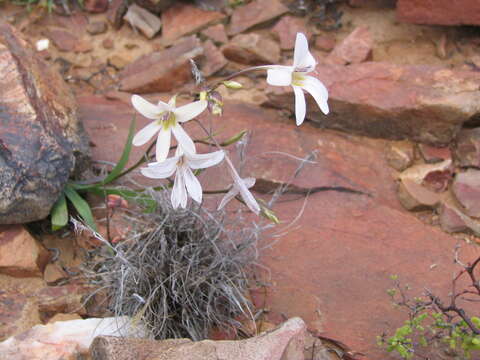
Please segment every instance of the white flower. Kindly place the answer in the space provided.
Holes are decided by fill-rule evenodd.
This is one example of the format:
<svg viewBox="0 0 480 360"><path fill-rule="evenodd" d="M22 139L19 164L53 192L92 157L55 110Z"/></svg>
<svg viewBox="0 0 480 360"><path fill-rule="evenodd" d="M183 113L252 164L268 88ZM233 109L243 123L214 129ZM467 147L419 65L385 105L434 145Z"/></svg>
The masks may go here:
<svg viewBox="0 0 480 360"><path fill-rule="evenodd" d="M153 120L155 120L138 132L133 139L133 145L140 146L146 143L158 132L158 137L156 147L156 158L157 162L163 162L167 157L169 152L172 132L178 143L187 151L191 153L195 153L195 146L193 141L180 125L179 123L184 123L194 118L204 111L208 103L204 100L197 101L177 108L175 106L175 96L170 100L168 104L161 101L156 106L137 95L133 95L131 99L134 108L145 117Z"/></svg>
<svg viewBox="0 0 480 360"><path fill-rule="evenodd" d="M201 185L197 178L192 171L192 169L204 169L216 165L222 161L225 155L223 150L205 154L198 154L184 150L179 146L174 157L169 158L161 162L148 163L148 167L141 169L141 173L147 177L157 179L163 179L171 176L176 172L174 183L171 195L171 199L172 205L175 209L179 207L185 208L187 204L188 194L194 200L200 204L202 200L202 190Z"/></svg>
<svg viewBox="0 0 480 360"><path fill-rule="evenodd" d="M316 62L311 53L309 52L307 39L303 33L297 33L294 54L293 66L272 65L267 71L267 81L270 85L279 86L292 86L295 94L295 105L296 121L297 125L301 125L304 120L306 112L306 106L304 90L311 94L324 114L328 114L329 110L328 103L328 92L325 86L317 79L311 76L305 75L315 69Z"/></svg>
<svg viewBox="0 0 480 360"><path fill-rule="evenodd" d="M241 186L240 186L235 182L234 182L231 188L222 199L218 207L218 210L220 210L231 200L236 196L241 193ZM241 180L246 188L249 189L254 186L256 179L254 178L243 178L245 179L241 179Z"/></svg>
<svg viewBox="0 0 480 360"><path fill-rule="evenodd" d="M234 182L233 183L232 188L225 196L222 200L218 208L219 209L225 205L229 200L239 194L242 198L246 205L251 211L257 215L259 214L261 210L259 205L252 193L247 189L255 184L255 179L251 178L242 179L237 172L233 164L227 155L225 158L229 170Z"/></svg>

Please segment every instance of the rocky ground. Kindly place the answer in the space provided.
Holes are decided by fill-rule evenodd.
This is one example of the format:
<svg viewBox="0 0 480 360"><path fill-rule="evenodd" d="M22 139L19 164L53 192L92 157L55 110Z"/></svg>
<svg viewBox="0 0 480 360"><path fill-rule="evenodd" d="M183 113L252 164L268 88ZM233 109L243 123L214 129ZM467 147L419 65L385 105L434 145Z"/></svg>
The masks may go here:
<svg viewBox="0 0 480 360"><path fill-rule="evenodd" d="M426 287L445 296L450 290L455 245L460 244L462 257L467 261L477 256L480 232L479 183L480 141L478 122L480 111L480 32L477 27L452 25L480 25L473 1L472 11L455 12L446 1L439 1L438 9L426 11L409 0L389 1L359 0L322 6L302 17L296 1L287 2L256 0L235 8L219 6L222 2L208 1L209 10L181 1L163 9L151 7L154 2L141 1L127 10L122 1L85 0L86 12L72 8L72 14L48 13L7 4L1 8L0 19L14 25L33 46L47 38L51 44L35 54L59 73L74 92L80 118L90 138L90 148L94 160L116 162L121 154L134 111L130 104L131 93L142 93L146 98L167 100L175 91L192 90L189 59L194 58L210 82L248 65L290 63L295 33L300 30L309 36L312 51L319 62L315 74L329 88L331 115L325 116L310 102L307 123L297 128L292 117L293 93L287 89L267 87L262 74L237 79L245 86L240 91L222 90L225 102L225 118L215 121L225 139L246 128L251 132L246 173L263 180L267 187L256 186L259 197L278 183L293 182L290 190L273 209L282 221L265 240L261 263L269 270L258 274L262 281L251 293L257 309L264 309L264 321L275 324L299 315L312 333L342 342L358 358L376 360L391 358L375 345L376 336L400 326L407 316L393 308L385 291L391 287L390 274L396 274L418 294ZM4 225L0 237L0 341L51 320L103 316L101 301L83 301L92 290L78 278L83 248L98 245L91 239L76 236L70 231L34 238L23 225ZM306 163L297 177L291 179L300 162L280 151L301 159L313 154L315 163ZM205 188L218 188L216 179L205 178ZM134 149L131 162L143 153L141 149ZM137 118L138 129L148 120ZM37 235L41 223L30 229ZM187 129L195 134L195 129L187 123ZM114 230L121 237L122 227Z"/></svg>

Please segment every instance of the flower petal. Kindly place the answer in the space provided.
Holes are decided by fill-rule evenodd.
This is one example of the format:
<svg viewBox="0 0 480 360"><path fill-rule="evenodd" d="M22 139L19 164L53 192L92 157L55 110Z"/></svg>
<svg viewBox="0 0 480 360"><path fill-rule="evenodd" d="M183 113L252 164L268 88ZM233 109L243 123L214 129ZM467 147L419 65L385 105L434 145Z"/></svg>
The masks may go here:
<svg viewBox="0 0 480 360"><path fill-rule="evenodd" d="M217 208L217 210L220 210L229 202L239 193L239 191L236 187L232 187L225 195L220 202L220 203Z"/></svg>
<svg viewBox="0 0 480 360"><path fill-rule="evenodd" d="M182 148L183 151L189 153L195 153L196 151L195 146L193 141L190 137L185 131L179 124L175 124L171 129L178 143Z"/></svg>
<svg viewBox="0 0 480 360"><path fill-rule="evenodd" d="M185 185L188 192L188 193L192 199L198 203L202 203L202 193L203 193L201 185L198 179L193 173L190 168L186 167L184 170L184 175Z"/></svg>
<svg viewBox="0 0 480 360"><path fill-rule="evenodd" d="M295 97L295 108L296 122L297 126L300 126L303 122L305 118L306 112L306 107L305 96L302 89L300 87L296 86L292 86L294 91Z"/></svg>
<svg viewBox="0 0 480 360"><path fill-rule="evenodd" d="M161 162L149 163L147 167L140 170L143 175L149 178L158 179L163 179L171 176L175 172L177 163L179 159L178 157L173 157Z"/></svg>
<svg viewBox="0 0 480 360"><path fill-rule="evenodd" d="M293 67L296 69L300 69L305 72L313 71L316 65L316 61L312 55L309 51L308 43L307 39L303 33L297 33L295 46L294 53L294 58Z"/></svg>
<svg viewBox="0 0 480 360"><path fill-rule="evenodd" d="M268 84L275 86L287 86L291 85L293 68L289 67L277 67L279 68L268 69L267 72L267 78L266 80Z"/></svg>
<svg viewBox="0 0 480 360"><path fill-rule="evenodd" d="M243 182L242 183L242 184L237 183L240 194L245 203L250 210L257 215L258 215L260 211L260 207L258 203L252 194L247 188Z"/></svg>
<svg viewBox="0 0 480 360"><path fill-rule="evenodd" d="M141 114L145 117L151 119L158 119L163 111L165 111L164 109L149 102L140 96L138 95L132 95L131 100L133 107Z"/></svg>
<svg viewBox="0 0 480 360"><path fill-rule="evenodd" d="M176 175L174 182L174 184L171 195L171 200L173 208L176 209L180 206L185 209L187 202L187 192L185 186L184 171L184 167L178 167Z"/></svg>
<svg viewBox="0 0 480 360"><path fill-rule="evenodd" d="M189 154L186 156L189 167L193 169L202 169L210 167L218 164L223 160L225 155L224 151L220 150L221 151L216 151L211 153L203 154Z"/></svg>
<svg viewBox="0 0 480 360"><path fill-rule="evenodd" d="M321 81L311 76L305 76L305 81L304 79L301 87L312 95L323 113L326 115L329 113L329 107L327 102L328 98L328 91Z"/></svg>
<svg viewBox="0 0 480 360"><path fill-rule="evenodd" d="M207 107L208 103L204 100L199 100L201 101L196 101L186 105L176 108L174 112L176 119L180 123L188 121L194 118L203 112Z"/></svg>
<svg viewBox="0 0 480 360"><path fill-rule="evenodd" d="M159 132L156 145L156 158L157 162L163 162L167 157L170 149L171 139L171 133L170 129L166 130L162 128Z"/></svg>
<svg viewBox="0 0 480 360"><path fill-rule="evenodd" d="M148 142L156 133L158 131L161 129L161 125L157 121L153 121L138 132L134 137L131 143L135 146L141 146Z"/></svg>
<svg viewBox="0 0 480 360"><path fill-rule="evenodd" d="M248 177L250 178L243 178L243 181L245 185L248 189L254 186L256 181L256 178Z"/></svg>

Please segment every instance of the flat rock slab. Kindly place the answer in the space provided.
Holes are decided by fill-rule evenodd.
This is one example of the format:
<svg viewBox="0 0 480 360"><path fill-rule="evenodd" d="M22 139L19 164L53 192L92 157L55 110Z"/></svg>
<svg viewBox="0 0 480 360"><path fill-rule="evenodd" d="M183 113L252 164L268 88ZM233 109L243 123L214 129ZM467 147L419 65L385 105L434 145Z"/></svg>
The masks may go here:
<svg viewBox="0 0 480 360"><path fill-rule="evenodd" d="M460 130L462 124L480 113L480 73L471 71L462 71L433 66L406 66L377 62L368 62L349 66L335 65L317 65L316 75L328 88L330 97L329 102L331 113L327 116L322 114L310 95L306 96L309 103L308 117L322 127L337 129L364 135L395 140L408 139L438 145L448 144ZM270 87L269 93L270 105L292 110L294 100L291 88Z"/></svg>
<svg viewBox="0 0 480 360"><path fill-rule="evenodd" d="M420 24L445 25L480 25L480 2L476 0L466 0L458 2L447 0L399 0L397 6L397 17L402 21Z"/></svg>
<svg viewBox="0 0 480 360"><path fill-rule="evenodd" d="M279 233L303 210L303 214L271 248L264 253L262 261L271 271L267 296L255 294L257 304L285 316L300 316L305 319L309 328L348 344L352 349L366 353L369 360L382 360L389 359L375 344L376 336L400 326L406 318L403 313L393 310L386 290L392 287L389 275L396 274L413 288L416 295L420 295L425 285L442 295L449 291L454 247L457 241L438 228L426 225L401 207L396 196L393 171L386 162L385 149L389 142L355 136L328 130L319 130L308 124L296 128L294 120L282 117L277 111L261 109L246 104L226 102L225 118L213 122L222 130L221 139L226 138L244 129L253 131L246 154L252 159L244 174L279 181L289 181L300 162L279 152L301 157L317 152L316 164L307 164L293 183L300 187L329 186L359 191L365 194L349 193L341 190L316 192L308 197L285 195L287 202L279 203L274 210L283 222L275 231ZM113 160L123 146L132 111L126 106L92 97L79 98L82 116L88 127L90 123L113 123L117 131L110 137L98 132L97 137L110 141L98 143L93 156L105 160ZM220 187L218 178L201 179L205 189ZM467 261L476 253L466 245L463 252ZM196 134L196 125L187 123L184 128L191 134ZM139 129L147 121L141 118Z"/></svg>

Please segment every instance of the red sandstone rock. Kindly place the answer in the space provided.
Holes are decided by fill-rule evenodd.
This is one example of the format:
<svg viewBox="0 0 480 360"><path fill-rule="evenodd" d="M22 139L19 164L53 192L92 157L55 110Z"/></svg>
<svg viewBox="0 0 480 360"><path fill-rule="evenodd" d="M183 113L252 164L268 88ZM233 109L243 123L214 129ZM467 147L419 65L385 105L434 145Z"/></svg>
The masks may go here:
<svg viewBox="0 0 480 360"><path fill-rule="evenodd" d="M459 133L456 139L456 145L454 149L455 160L458 165L464 167L480 167L480 128L476 128L474 129L462 129Z"/></svg>
<svg viewBox="0 0 480 360"><path fill-rule="evenodd" d="M6 274L17 277L21 277L42 276L43 271L50 258L49 252L35 239L34 239L22 225L4 225L0 227L0 273Z"/></svg>
<svg viewBox="0 0 480 360"><path fill-rule="evenodd" d="M219 43L221 44L226 43L228 42L228 38L226 34L225 26L222 24L218 24L209 27L201 32L201 34L209 38L215 42L215 43Z"/></svg>
<svg viewBox="0 0 480 360"><path fill-rule="evenodd" d="M84 0L83 5L84 9L92 13L102 13L108 10L109 1L108 0Z"/></svg>
<svg viewBox="0 0 480 360"><path fill-rule="evenodd" d="M463 206L467 215L474 217L480 217L480 170L472 169L468 169L467 171L458 173L455 177L452 187L453 192L458 200Z"/></svg>
<svg viewBox="0 0 480 360"><path fill-rule="evenodd" d="M222 49L223 53L227 59L240 63L248 65L256 65L277 64L280 59L280 49L278 43L266 37L256 33L251 33L247 34L240 34L236 36L226 45Z"/></svg>
<svg viewBox="0 0 480 360"><path fill-rule="evenodd" d="M169 7L175 3L175 0L135 0L135 4L136 3L143 8L144 8L148 10L155 14L159 14L164 11L168 9Z"/></svg>
<svg viewBox="0 0 480 360"><path fill-rule="evenodd" d="M193 342L187 339L175 339L155 341L101 336L96 338L90 347L90 353L95 360L127 360L137 357L143 358L147 357L151 360L168 360L191 359L214 360L218 359L229 360L248 359L255 360L304 360L304 350L306 334L306 324L299 318L292 318L277 328L269 332L261 334L249 339L237 341L216 341L208 340Z"/></svg>
<svg viewBox="0 0 480 360"><path fill-rule="evenodd" d="M441 228L445 231L450 233L461 232L469 230L468 226L465 222L466 215L462 213L459 206L455 200L450 198L444 200L439 208L439 219Z"/></svg>
<svg viewBox="0 0 480 360"><path fill-rule="evenodd" d="M255 0L245 5L236 8L231 18L230 25L228 31L228 35L235 35L253 27L272 20L289 11L288 8L282 4L281 0Z"/></svg>
<svg viewBox="0 0 480 360"><path fill-rule="evenodd" d="M180 3L174 5L162 14L163 29L162 32L162 41L166 44L171 44L177 39L185 35L189 35L197 32L208 26L225 18L225 15L219 12L211 11L206 11L192 5Z"/></svg>
<svg viewBox="0 0 480 360"><path fill-rule="evenodd" d="M196 59L203 54L203 48L198 40L195 36L191 36L180 42L176 45L163 51L155 52L140 58L125 67L118 75L120 79L120 90L135 93L144 93L168 91L191 80L191 70L190 59Z"/></svg>
<svg viewBox="0 0 480 360"><path fill-rule="evenodd" d="M160 29L162 24L159 18L155 15L135 4L129 6L127 11L123 18L127 22L134 28L140 30L146 37L150 39L154 37Z"/></svg>
<svg viewBox="0 0 480 360"><path fill-rule="evenodd" d="M463 123L480 114L480 73L471 71L462 71L439 67L422 65L414 66L407 66L376 62L368 62L347 66L318 64L316 70L316 77L324 83L329 91L329 101L331 112L326 116L321 113L311 96L307 95L307 117L322 126L370 136L392 139L409 139L440 146L449 144L459 131ZM293 111L294 97L292 88L268 87L267 94L269 101L264 104Z"/></svg>
<svg viewBox="0 0 480 360"><path fill-rule="evenodd" d="M366 26L358 27L351 33L340 43L336 46L326 59L326 63L343 65L360 63L366 61L371 55L373 44L373 40L371 34Z"/></svg>
<svg viewBox="0 0 480 360"><path fill-rule="evenodd" d="M314 46L316 49L329 52L330 51L335 47L336 42L335 37L326 35L321 35L323 36L319 36L315 39L315 43Z"/></svg>
<svg viewBox="0 0 480 360"><path fill-rule="evenodd" d="M222 69L226 66L228 62L221 51L220 51L210 39L203 44L203 46L205 57L204 61L201 64L200 68L204 76L208 77L214 74Z"/></svg>
<svg viewBox="0 0 480 360"><path fill-rule="evenodd" d="M397 7L397 16L402 21L420 24L447 25L480 25L480 2L476 0L465 0L460 2L448 0L398 0Z"/></svg>
<svg viewBox="0 0 480 360"><path fill-rule="evenodd" d="M413 163L415 156L415 151L414 147L412 143L408 141L397 141L399 142L394 142L389 145L386 153L386 157L388 164L398 171L402 171L409 167Z"/></svg>
<svg viewBox="0 0 480 360"><path fill-rule="evenodd" d="M349 0L349 5L353 7L359 7L364 8L362 7L373 8L395 8L396 2L398 0Z"/></svg>
<svg viewBox="0 0 480 360"><path fill-rule="evenodd" d="M434 163L443 161L452 158L450 149L447 147L436 147L425 144L419 144L418 146L420 154L427 163Z"/></svg>
<svg viewBox="0 0 480 360"><path fill-rule="evenodd" d="M119 29L121 26L123 22L123 17L126 12L128 8L128 1L124 0L112 0L112 1L109 6L107 13L107 18L114 28L115 29Z"/></svg>
<svg viewBox="0 0 480 360"><path fill-rule="evenodd" d="M309 40L310 34L307 28L305 18L302 18L290 16L283 16L272 29L272 32L276 34L280 41L280 48L283 50L290 50L294 48L295 44L296 34L299 32L304 33Z"/></svg>
<svg viewBox="0 0 480 360"><path fill-rule="evenodd" d="M83 39L79 38L71 32L67 30L60 28L52 28L47 31L46 35L54 44L60 51L71 52L87 52L92 50L92 47L90 43Z"/></svg>

